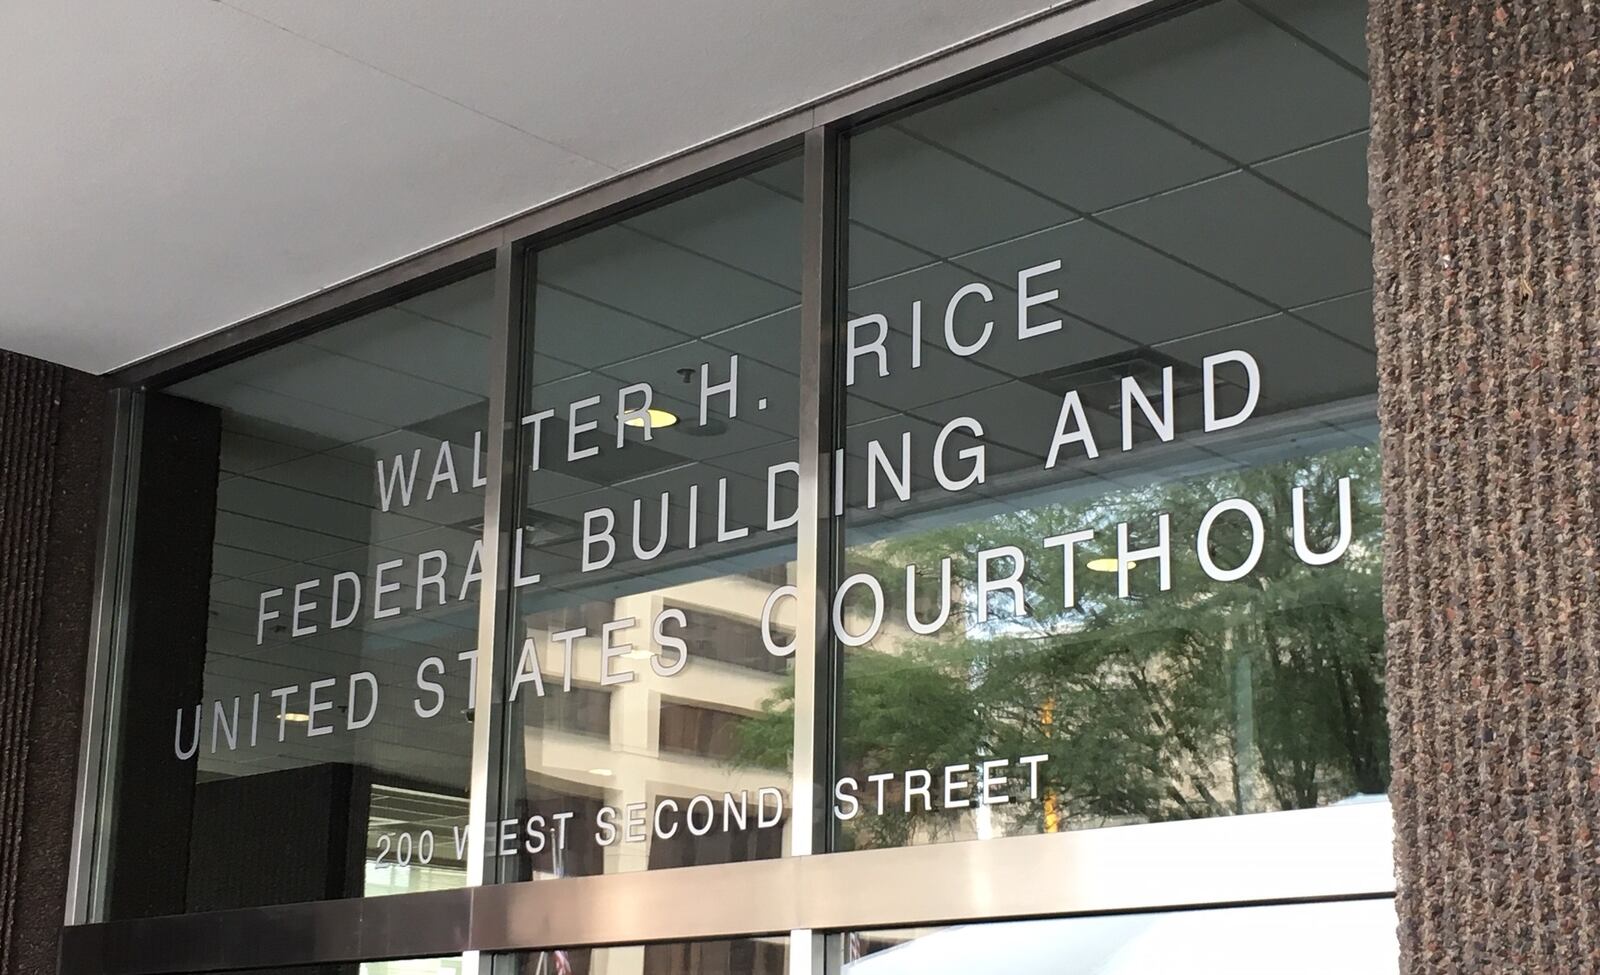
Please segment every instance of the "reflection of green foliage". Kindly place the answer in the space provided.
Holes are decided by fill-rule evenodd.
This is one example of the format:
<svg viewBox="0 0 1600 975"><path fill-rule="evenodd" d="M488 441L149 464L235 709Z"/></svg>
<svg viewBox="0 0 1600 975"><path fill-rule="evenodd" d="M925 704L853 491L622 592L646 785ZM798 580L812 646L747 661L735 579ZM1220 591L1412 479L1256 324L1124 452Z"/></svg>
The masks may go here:
<svg viewBox="0 0 1600 975"><path fill-rule="evenodd" d="M938 767L988 757L1048 754L1041 778L1064 827L1309 807L1359 793L1382 793L1388 781L1379 572L1378 456L1372 447L1351 448L1132 490L1080 504L1049 504L895 538L850 550L848 572L872 571L885 585L891 623L902 605L905 565L918 566L919 589L937 586L939 559L951 556L959 596L941 632L923 639L898 631L846 656L839 735L841 775ZM1219 583L1205 576L1193 548L1204 512L1225 497L1249 499L1262 513L1267 539L1258 566L1239 582ZM1013 544L1027 553L1027 616L978 627L967 607L978 551ZM1159 592L1154 561L1132 570L1132 599L1116 596L1116 575L1083 571L1089 559L1115 555L1117 523L1129 522L1132 547L1152 545L1159 512L1171 514L1172 588ZM1291 490L1305 486L1309 544L1320 552L1338 530L1338 478L1351 476L1354 536L1346 556L1330 566L1307 566L1293 554ZM791 689L776 695L740 738L745 758L763 764L788 753L792 734ZM1061 554L1041 544L1046 537L1087 528L1097 536L1078 548L1076 607L1063 606ZM1242 518L1225 514L1210 535L1215 561L1224 568L1242 563L1249 545ZM867 846L906 841L912 825L902 815L856 819L856 841ZM1043 802L994 807L1015 829L1042 828ZM919 828L939 830L940 818L923 816Z"/></svg>

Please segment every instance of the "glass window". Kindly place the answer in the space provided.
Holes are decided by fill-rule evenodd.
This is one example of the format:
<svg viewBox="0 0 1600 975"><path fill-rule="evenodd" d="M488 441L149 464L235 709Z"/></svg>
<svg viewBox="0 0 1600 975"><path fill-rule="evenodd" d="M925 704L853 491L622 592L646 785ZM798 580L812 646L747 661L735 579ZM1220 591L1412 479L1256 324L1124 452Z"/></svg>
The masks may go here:
<svg viewBox="0 0 1600 975"><path fill-rule="evenodd" d="M788 938L783 935L767 938L755 938L514 953L496 957L492 975L784 975L788 970Z"/></svg>
<svg viewBox="0 0 1600 975"><path fill-rule="evenodd" d="M1394 904L1388 899L1035 920L952 926L943 928L853 932L845 936L845 975L907 975L932 971L1006 972L1014 975L1165 975L1178 971L1191 975L1374 975L1399 972Z"/></svg>
<svg viewBox="0 0 1600 975"><path fill-rule="evenodd" d="M462 975L470 970L465 959L453 956L449 957L361 963L356 975Z"/></svg>
<svg viewBox="0 0 1600 975"><path fill-rule="evenodd" d="M247 358L146 396L140 453L119 717L106 844L105 915L120 918L461 886L471 748L470 674L476 649L491 275L478 275Z"/></svg>
<svg viewBox="0 0 1600 975"><path fill-rule="evenodd" d="M1388 783L1379 580L1381 538L1369 233L1364 201L1367 90L1357 46L1365 7L1354 0L1242 3L1215 3L859 133L849 140L848 312L844 335L843 581L834 619L844 652L836 807L846 847L882 846L1309 807L1381 797Z"/></svg>
<svg viewBox="0 0 1600 975"><path fill-rule="evenodd" d="M465 885L474 721L492 703L496 715L486 834L491 881L537 880L781 858L793 846L796 730L799 594L823 586L835 692L825 704L832 849L854 850L1383 801L1389 778L1380 587L1382 530L1365 158L1367 101L1360 0L1221 0L849 132L835 388L800 389L801 162L788 156L544 244L526 260L509 511L509 595L493 702L476 697L478 599L498 569L482 559L493 277L475 275L158 390L144 397L118 689L99 893L106 919L446 889ZM1391 972L1396 955L1391 902L1368 900L830 934L830 958L859 975L969 968L1130 975L1160 971ZM789 963L787 936L521 953L490 958L495 973L783 972ZM831 542L824 579L797 576L801 400L837 404L832 483L821 486ZM442 975L465 967L451 958L359 964L360 975Z"/></svg>
<svg viewBox="0 0 1600 975"><path fill-rule="evenodd" d="M233 975L460 975L471 970L466 960L460 956L449 956L432 958L285 967L276 967L265 969L232 970ZM214 975L225 975L219 972Z"/></svg>
<svg viewBox="0 0 1600 975"><path fill-rule="evenodd" d="M785 848L791 773L788 727L775 736L754 718L787 684L791 659L768 648L792 643L794 601L769 598L788 580L795 555L800 223L799 161L789 159L548 247L533 256L527 298L530 347L521 402L522 517L513 537L516 622L505 650L506 772L491 851L505 879L581 875L781 856Z"/></svg>

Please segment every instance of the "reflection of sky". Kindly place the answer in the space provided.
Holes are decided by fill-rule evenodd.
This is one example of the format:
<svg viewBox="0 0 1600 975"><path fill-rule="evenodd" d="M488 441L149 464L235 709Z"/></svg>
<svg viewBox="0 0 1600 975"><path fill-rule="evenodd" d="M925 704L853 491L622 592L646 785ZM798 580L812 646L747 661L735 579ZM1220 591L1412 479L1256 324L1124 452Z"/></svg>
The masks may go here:
<svg viewBox="0 0 1600 975"><path fill-rule="evenodd" d="M1358 901L995 923L946 928L868 956L843 968L848 975L916 975L932 971L988 972L1015 975L1237 975L1381 975L1398 971L1396 917L1391 900Z"/></svg>

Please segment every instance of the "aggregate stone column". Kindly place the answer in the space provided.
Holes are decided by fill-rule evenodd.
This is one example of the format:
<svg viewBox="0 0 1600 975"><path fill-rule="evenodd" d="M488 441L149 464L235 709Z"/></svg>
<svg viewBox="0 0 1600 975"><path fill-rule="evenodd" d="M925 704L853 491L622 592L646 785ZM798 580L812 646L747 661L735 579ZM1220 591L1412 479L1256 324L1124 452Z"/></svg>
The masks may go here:
<svg viewBox="0 0 1600 975"><path fill-rule="evenodd" d="M65 901L76 783L102 475L102 438L105 420L105 388L98 379L48 363L0 350L0 975L30 975L54 971Z"/></svg>
<svg viewBox="0 0 1600 975"><path fill-rule="evenodd" d="M1600 4L1593 0L1470 2L1462 0L1372 0L1369 39L1373 93L1371 173L1386 504L1385 580L1402 973L1571 973L1600 971L1600 554L1600 78Z"/></svg>

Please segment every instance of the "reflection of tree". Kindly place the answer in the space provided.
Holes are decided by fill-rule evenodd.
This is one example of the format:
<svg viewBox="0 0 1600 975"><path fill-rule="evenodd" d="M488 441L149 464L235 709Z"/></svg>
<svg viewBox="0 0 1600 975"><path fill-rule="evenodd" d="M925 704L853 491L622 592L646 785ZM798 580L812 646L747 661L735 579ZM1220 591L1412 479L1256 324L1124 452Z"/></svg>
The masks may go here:
<svg viewBox="0 0 1600 975"><path fill-rule="evenodd" d="M939 559L951 556L958 591L949 624L927 639L896 628L846 656L839 735L840 773L854 776L1034 754L1050 755L1040 771L1047 801L991 807L1008 829L1044 829L1047 812L1067 827L1309 807L1359 793L1382 793L1388 781L1379 582L1378 457L1373 448L1352 448L1117 493L1085 504L1050 504L891 539L850 551L848 572L870 571L884 583L891 624L904 605L904 566L918 566L919 589L937 587ZM1254 571L1235 583L1218 583L1204 574L1194 551L1195 532L1206 510L1223 498L1244 498L1260 509L1266 530L1265 548ZM976 624L968 604L978 551L1013 544L1027 553L1027 614ZM1089 560L1115 556L1116 524L1128 521L1132 548L1154 544L1157 513L1171 514L1172 588L1159 592L1154 561L1132 569L1132 598L1116 597L1116 574L1083 571ZM1332 566L1312 567L1296 559L1291 537L1293 487L1306 487L1307 538L1314 551L1328 548L1338 529L1338 478L1351 476L1354 536L1347 554ZM763 762L789 749L792 691L782 691L741 737L745 758ZM1064 607L1061 553L1042 544L1046 537L1086 528L1097 534L1077 552L1077 607ZM1250 543L1241 517L1223 516L1210 534L1215 562L1227 568L1243 562ZM853 838L863 846L907 842L913 825L904 815L855 819ZM955 820L923 814L916 828L935 831Z"/></svg>

